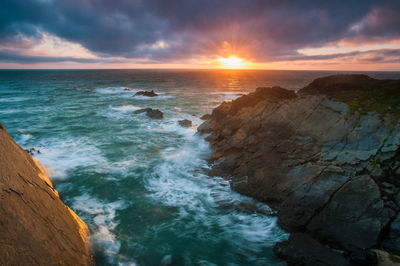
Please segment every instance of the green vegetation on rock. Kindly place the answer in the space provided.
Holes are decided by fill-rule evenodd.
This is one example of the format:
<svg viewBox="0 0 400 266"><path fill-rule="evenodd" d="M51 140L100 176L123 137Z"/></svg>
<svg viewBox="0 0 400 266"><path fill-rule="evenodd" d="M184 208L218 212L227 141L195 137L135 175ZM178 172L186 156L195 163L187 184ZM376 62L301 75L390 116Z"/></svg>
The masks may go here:
<svg viewBox="0 0 400 266"><path fill-rule="evenodd" d="M357 111L361 114L365 114L368 112L376 112L381 114L390 113L398 115L400 114L400 80L380 80L374 79L366 75L357 74L353 75L335 75L317 79L299 91L299 94L304 95L311 95L324 94L333 99L347 103L352 114Z"/></svg>

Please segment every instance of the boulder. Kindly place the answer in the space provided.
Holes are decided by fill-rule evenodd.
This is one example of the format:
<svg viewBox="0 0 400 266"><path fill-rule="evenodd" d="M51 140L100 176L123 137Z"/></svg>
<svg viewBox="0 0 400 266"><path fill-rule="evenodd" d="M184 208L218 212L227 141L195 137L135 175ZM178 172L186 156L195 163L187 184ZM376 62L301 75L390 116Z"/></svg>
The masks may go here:
<svg viewBox="0 0 400 266"><path fill-rule="evenodd" d="M190 120L185 119L183 120L178 121L178 123L180 126L188 128L192 126L192 121Z"/></svg>
<svg viewBox="0 0 400 266"><path fill-rule="evenodd" d="M139 91L133 96L142 96L151 97L155 97L159 95L153 91L155 90L150 90L152 91Z"/></svg>
<svg viewBox="0 0 400 266"><path fill-rule="evenodd" d="M153 119L163 119L163 112L159 111L161 110L149 108L144 108L146 109L141 109L134 111L134 114L146 113L147 116Z"/></svg>

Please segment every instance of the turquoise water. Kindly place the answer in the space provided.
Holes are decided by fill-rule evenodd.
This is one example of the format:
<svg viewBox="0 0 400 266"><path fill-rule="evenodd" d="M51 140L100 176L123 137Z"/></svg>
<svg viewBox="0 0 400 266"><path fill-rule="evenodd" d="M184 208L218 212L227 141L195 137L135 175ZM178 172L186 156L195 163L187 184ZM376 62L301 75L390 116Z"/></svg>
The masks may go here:
<svg viewBox="0 0 400 266"><path fill-rule="evenodd" d="M315 78L329 74L328 72L270 71L154 71L146 70L44 71L0 71L0 120L21 147L39 149L42 153L33 155L50 170L51 177L62 198L89 226L92 232L91 243L98 265L278 265L282 263L273 256L272 248L276 242L287 238L287 234L277 227L275 217L271 216L268 206L231 191L228 183L220 178L207 176L207 159L211 151L204 139L196 134L196 127L202 122L198 117L209 112L223 101L233 99L260 86L279 85L294 89L302 87ZM152 120L143 114L133 115L134 110L147 107L156 108L164 112L164 120ZM136 90L153 90L161 95L154 98L134 97ZM178 126L177 121L183 119L193 120L193 127L188 129ZM374 73L373 76L384 78L399 77L399 73Z"/></svg>

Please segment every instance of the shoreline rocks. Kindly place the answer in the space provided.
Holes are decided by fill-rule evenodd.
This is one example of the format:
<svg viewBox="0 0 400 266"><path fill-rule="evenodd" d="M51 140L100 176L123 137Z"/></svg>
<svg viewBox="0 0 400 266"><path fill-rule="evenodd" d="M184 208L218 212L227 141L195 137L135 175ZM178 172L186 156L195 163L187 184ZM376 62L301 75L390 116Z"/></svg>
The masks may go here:
<svg viewBox="0 0 400 266"><path fill-rule="evenodd" d="M358 75L339 75L320 79L323 85L319 93L317 86L310 85L296 93L279 87L259 88L254 92L230 102L225 102L213 110L211 118L198 127L199 134L206 134L213 150L210 160L212 167L210 175L221 176L230 181L232 189L266 203L278 213L278 225L294 235L283 245L277 245L277 254L292 264L316 265L315 261L320 261L320 266L329 256L337 261L347 261L335 265L347 265L353 263L373 263L375 256L369 250L376 247L400 255L398 222L400 203L400 173L400 126L397 114L380 107L386 105L386 97L381 101L379 97L367 106L362 103L360 108L351 108L351 103L357 100L364 91L354 93L353 87L367 88L372 84L382 89L379 94L392 93L393 87L400 88L400 81L381 81ZM346 88L345 92L339 90L337 94L329 88ZM295 233L300 233L305 235L297 238ZM308 243L313 243L311 247L303 248Z"/></svg>
<svg viewBox="0 0 400 266"><path fill-rule="evenodd" d="M0 240L0 265L91 265L95 264L88 242L89 230L86 224L69 208L62 202L48 177L45 168L14 142L12 138L6 131L0 123Z"/></svg>
<svg viewBox="0 0 400 266"><path fill-rule="evenodd" d="M152 91L138 91L137 94L136 92L134 96L142 96L151 97L155 97L159 95L153 91L155 90L150 90Z"/></svg>
<svg viewBox="0 0 400 266"><path fill-rule="evenodd" d="M185 120L180 120L179 119L178 124L182 127L188 128L192 126L192 121L187 119L183 119Z"/></svg>
<svg viewBox="0 0 400 266"><path fill-rule="evenodd" d="M137 114L146 113L147 116L153 119L163 119L163 112L159 111L161 110L149 108L144 108L146 109L141 109L134 111L134 114Z"/></svg>

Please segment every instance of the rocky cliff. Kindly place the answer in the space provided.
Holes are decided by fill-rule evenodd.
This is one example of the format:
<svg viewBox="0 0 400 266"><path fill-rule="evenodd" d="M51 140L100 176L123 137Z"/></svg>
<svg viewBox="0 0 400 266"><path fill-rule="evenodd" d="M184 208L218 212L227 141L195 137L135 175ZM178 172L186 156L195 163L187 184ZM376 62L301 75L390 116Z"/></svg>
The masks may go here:
<svg viewBox="0 0 400 266"><path fill-rule="evenodd" d="M43 167L15 143L0 123L0 257L0 265L93 265L94 261L90 251L87 239L89 231L86 225L73 211L63 204L57 192L48 178Z"/></svg>
<svg viewBox="0 0 400 266"><path fill-rule="evenodd" d="M338 75L318 79L297 93L279 87L259 88L254 92L230 102L223 103L213 111L211 117L197 129L202 134L206 134L213 150L210 160L212 167L210 174L221 176L229 180L234 190L267 203L277 212L280 226L291 233L289 240L276 245L274 253L294 265L326 265L373 264L377 262L377 252L372 249L384 250L391 253L390 258L395 262L400 254L400 126L399 122L400 80L376 80L364 75Z"/></svg>

